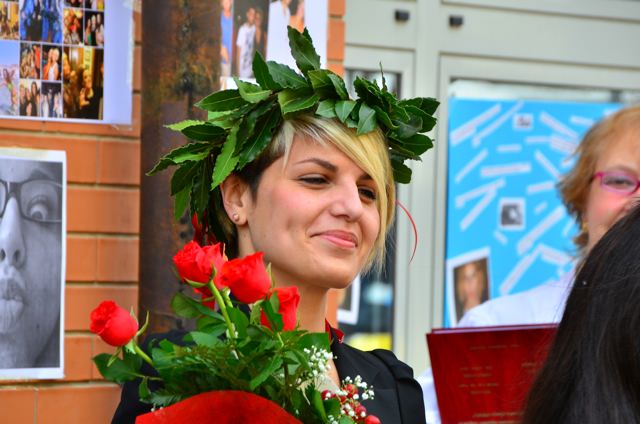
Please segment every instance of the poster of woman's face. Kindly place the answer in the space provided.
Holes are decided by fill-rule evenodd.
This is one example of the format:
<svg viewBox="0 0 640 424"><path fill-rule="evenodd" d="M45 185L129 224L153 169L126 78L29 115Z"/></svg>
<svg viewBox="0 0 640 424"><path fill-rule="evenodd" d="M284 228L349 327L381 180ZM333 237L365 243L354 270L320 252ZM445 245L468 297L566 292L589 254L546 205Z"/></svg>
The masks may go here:
<svg viewBox="0 0 640 424"><path fill-rule="evenodd" d="M62 318L64 278L65 190L65 152L0 148L0 378L51 378L62 377L63 339Z"/></svg>
<svg viewBox="0 0 640 424"><path fill-rule="evenodd" d="M490 283L489 272L489 253L487 249L483 249L476 251L467 253L451 260L447 262L447 289L452 296L447 296L451 299L456 299L448 305L451 316L451 322L458 322L467 311L480 304L488 300Z"/></svg>

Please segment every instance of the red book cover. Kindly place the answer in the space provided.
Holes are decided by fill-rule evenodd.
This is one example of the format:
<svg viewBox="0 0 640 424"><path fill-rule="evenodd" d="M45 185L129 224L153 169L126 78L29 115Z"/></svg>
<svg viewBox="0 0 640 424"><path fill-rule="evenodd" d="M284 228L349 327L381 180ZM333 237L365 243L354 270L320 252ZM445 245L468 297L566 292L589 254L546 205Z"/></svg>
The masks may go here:
<svg viewBox="0 0 640 424"><path fill-rule="evenodd" d="M554 336L556 328L556 324L537 324L531 325L437 329L427 335L434 381L441 419L444 424L463 423L514 423L519 421L524 401L531 383L542 365Z"/></svg>

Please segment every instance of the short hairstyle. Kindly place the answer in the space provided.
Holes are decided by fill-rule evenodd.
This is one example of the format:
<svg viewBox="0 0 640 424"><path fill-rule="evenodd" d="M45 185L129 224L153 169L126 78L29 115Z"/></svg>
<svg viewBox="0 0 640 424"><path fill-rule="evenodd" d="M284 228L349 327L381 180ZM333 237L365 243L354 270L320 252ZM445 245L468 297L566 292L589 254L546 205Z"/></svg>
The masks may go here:
<svg viewBox="0 0 640 424"><path fill-rule="evenodd" d="M574 216L580 227L580 233L573 239L580 252L583 257L588 243L588 233L582 224L588 197L594 173L599 171L595 169L597 160L603 151L608 148L612 140L616 140L629 131L635 131L640 144L640 105L623 109L607 117L596 124L585 134L575 153L577 161L574 167L562 180L558 185L564 203L570 214Z"/></svg>
<svg viewBox="0 0 640 424"><path fill-rule="evenodd" d="M329 143L335 146L372 178L377 190L376 203L380 219L380 229L364 270L374 266L378 271L382 268L384 257L386 236L393 222L395 207L395 185L385 137L380 130L357 136L355 129L349 128L337 120L308 115L302 115L293 119L285 120L280 130L274 137L271 143L259 157L236 174L249 185L254 200L257 195L261 176L266 168L279 158L284 157L286 162L295 137L302 137L308 140L312 140L322 145ZM237 255L237 247L235 226L221 207L217 218L227 240L227 252L230 257Z"/></svg>
<svg viewBox="0 0 640 424"><path fill-rule="evenodd" d="M530 391L524 413L523 424L562 423L640 423L640 392L637 385L640 380L640 338L637 333L640 326L640 242L640 204L636 204L633 210L614 225L589 252L576 278L554 341L544 366L535 381Z"/></svg>

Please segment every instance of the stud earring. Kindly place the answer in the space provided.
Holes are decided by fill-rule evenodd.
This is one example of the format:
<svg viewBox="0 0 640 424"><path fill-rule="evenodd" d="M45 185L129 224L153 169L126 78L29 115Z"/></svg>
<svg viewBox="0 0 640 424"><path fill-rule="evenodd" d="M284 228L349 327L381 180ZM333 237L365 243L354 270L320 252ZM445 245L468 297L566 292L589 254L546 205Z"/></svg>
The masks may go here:
<svg viewBox="0 0 640 424"><path fill-rule="evenodd" d="M233 213L232 215L232 219L234 222L238 222L240 218L240 217L238 213Z"/></svg>

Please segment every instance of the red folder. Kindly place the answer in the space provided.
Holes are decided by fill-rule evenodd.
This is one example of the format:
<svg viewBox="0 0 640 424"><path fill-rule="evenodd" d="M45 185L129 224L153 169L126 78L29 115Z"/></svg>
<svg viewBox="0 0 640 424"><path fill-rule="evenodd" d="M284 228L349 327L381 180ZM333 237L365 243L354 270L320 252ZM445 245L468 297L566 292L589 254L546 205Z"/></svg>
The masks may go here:
<svg viewBox="0 0 640 424"><path fill-rule="evenodd" d="M437 329L427 335L434 381L440 414L443 424L463 423L514 423L519 421L524 401L531 383L542 365L554 336L556 328L555 323L530 325Z"/></svg>

